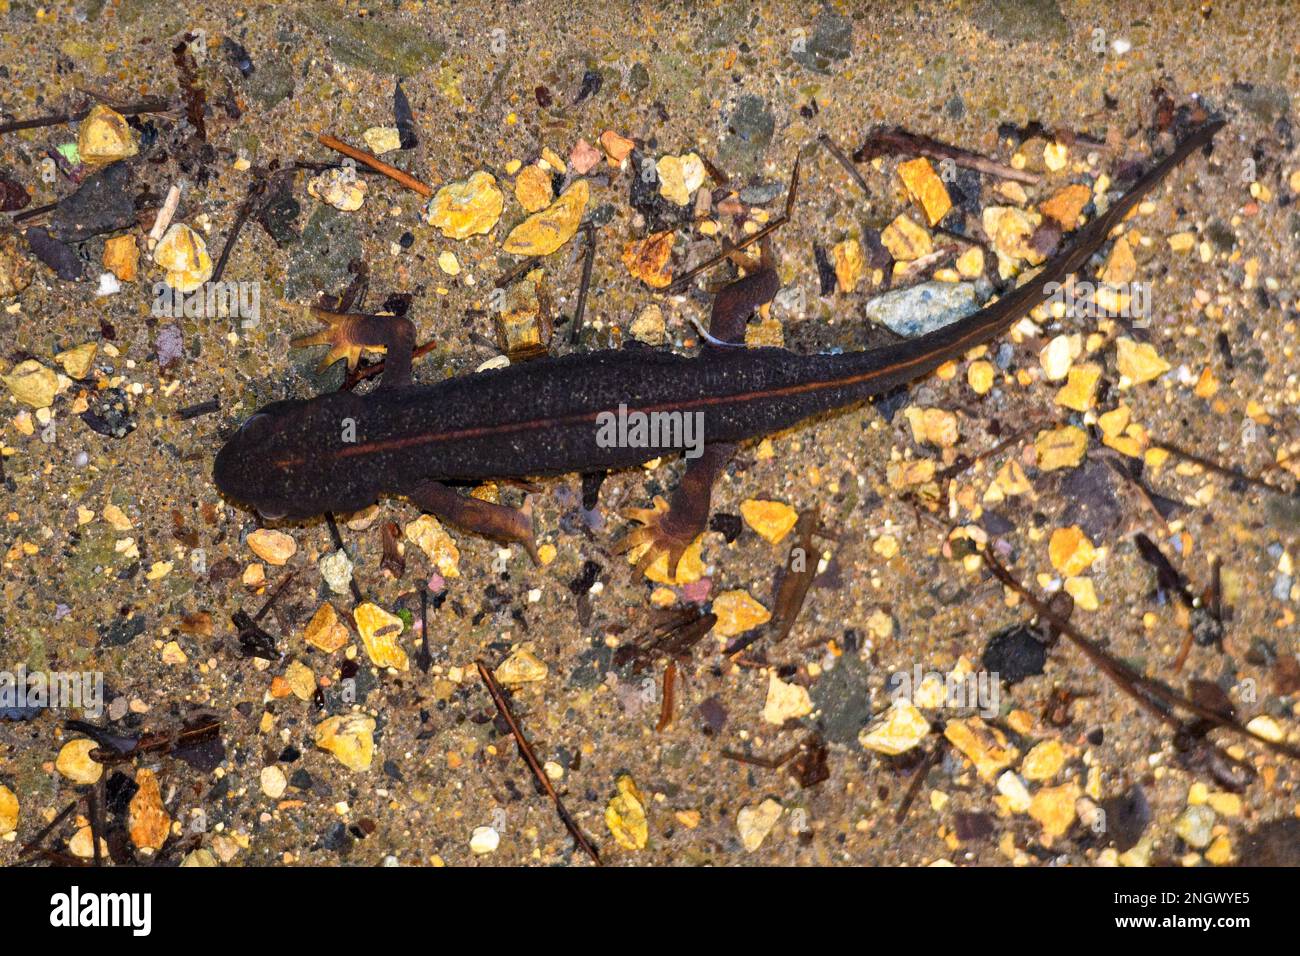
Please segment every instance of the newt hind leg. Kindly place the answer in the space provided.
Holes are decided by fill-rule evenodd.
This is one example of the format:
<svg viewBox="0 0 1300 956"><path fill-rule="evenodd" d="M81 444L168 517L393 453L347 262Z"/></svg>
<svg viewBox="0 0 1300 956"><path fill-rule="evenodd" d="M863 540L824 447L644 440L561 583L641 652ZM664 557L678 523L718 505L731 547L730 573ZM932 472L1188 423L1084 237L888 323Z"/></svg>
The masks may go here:
<svg viewBox="0 0 1300 956"><path fill-rule="evenodd" d="M356 370L363 349L384 349L386 353L384 373L379 388L391 388L409 385L412 380L412 362L415 340L415 327L409 318L396 316L336 313L314 308L312 313L325 324L319 331L292 339L291 346L296 348L318 345L331 345L319 366L322 371L340 359L346 359L349 371Z"/></svg>

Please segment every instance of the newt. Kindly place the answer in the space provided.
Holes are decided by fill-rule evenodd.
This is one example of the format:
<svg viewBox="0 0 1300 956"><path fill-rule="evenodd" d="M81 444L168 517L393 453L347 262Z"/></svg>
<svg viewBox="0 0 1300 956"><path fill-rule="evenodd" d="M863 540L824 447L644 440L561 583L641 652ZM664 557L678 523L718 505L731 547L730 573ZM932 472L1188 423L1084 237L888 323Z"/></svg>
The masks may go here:
<svg viewBox="0 0 1300 956"><path fill-rule="evenodd" d="M1194 152L1210 144L1222 121L1202 125L1136 181L1126 194L1072 235L1072 240L1031 279L977 312L929 333L871 350L837 354L800 354L780 348L743 346L743 331L753 312L773 299L781 286L770 258L715 294L707 339L697 357L650 349L598 350L540 359L424 385L411 380L416 326L406 317L325 313L327 327L294 345L330 344L323 366L345 357L354 368L363 348L386 350L385 368L377 388L361 396L348 390L270 403L252 415L218 452L213 480L226 497L256 508L265 518L306 518L326 512L350 512L370 506L383 496L404 495L418 507L470 532L521 544L536 561L530 498L518 509L460 494L453 484L579 473L588 475L636 466L671 449L652 449L608 438L612 415L671 422L689 414L701 427L702 443L685 451L686 471L668 503L657 496L651 508L627 512L640 523L619 542L622 550L648 545L638 564L643 568L665 553L673 574L681 556L707 525L713 485L741 442L785 429L820 413L851 406L904 385L1002 334L1080 270L1142 198Z"/></svg>

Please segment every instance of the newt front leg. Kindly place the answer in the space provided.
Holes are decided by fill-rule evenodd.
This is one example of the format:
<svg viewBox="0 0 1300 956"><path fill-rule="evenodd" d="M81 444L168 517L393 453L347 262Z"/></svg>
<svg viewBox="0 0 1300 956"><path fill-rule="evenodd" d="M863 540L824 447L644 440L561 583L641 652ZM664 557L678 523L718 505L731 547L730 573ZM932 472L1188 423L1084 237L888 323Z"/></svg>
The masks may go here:
<svg viewBox="0 0 1300 956"><path fill-rule="evenodd" d="M627 509L622 515L642 525L627 533L617 545L621 553L649 544L636 563L641 573L663 554L668 556L668 576L675 578L681 557L699 535L705 531L710 511L712 488L735 453L736 443L706 442L700 457L689 460L686 471L668 502L656 495L651 509ZM754 311L772 300L780 288L769 248L765 243L760 267L754 272L726 286L715 295L708 334L719 344L707 343L705 348L743 347L745 328Z"/></svg>
<svg viewBox="0 0 1300 956"><path fill-rule="evenodd" d="M540 562L533 531L531 498L526 498L522 508L516 509L461 494L438 481L428 480L409 492L408 498L419 507L465 530L487 537L521 544L537 566Z"/></svg>
<svg viewBox="0 0 1300 956"><path fill-rule="evenodd" d="M639 546L650 543L637 562L637 571L642 572L662 554L668 555L668 575L675 578L680 559L690 545L705 531L710 511L712 488L734 454L737 446L733 443L711 443L704 446L701 456L691 460L680 482L671 496L671 504L656 495L651 509L628 509L623 512L624 517L641 522L641 526L630 531L619 541L618 550L626 553Z"/></svg>
<svg viewBox="0 0 1300 956"><path fill-rule="evenodd" d="M325 323L325 327L314 333L292 339L291 346L297 348L318 345L332 346L317 368L322 371L340 359L346 359L349 371L356 369L363 349L384 349L386 353L384 373L378 388L387 389L409 385L412 381L412 361L415 344L415 325L406 317L328 312L320 309L313 309L313 314Z"/></svg>

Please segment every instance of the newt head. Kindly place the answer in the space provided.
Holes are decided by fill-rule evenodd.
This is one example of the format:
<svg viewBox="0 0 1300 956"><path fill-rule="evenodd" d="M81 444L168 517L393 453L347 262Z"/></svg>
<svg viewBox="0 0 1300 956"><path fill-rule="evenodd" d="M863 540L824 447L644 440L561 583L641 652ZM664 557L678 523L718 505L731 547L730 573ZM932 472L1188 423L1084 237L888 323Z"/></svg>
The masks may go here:
<svg viewBox="0 0 1300 956"><path fill-rule="evenodd" d="M330 455L328 449L340 447L340 435L346 428L356 429L364 413L360 398L348 392L336 392L304 400L283 400L266 405L251 416L217 453L213 468L214 483L226 497L254 508L266 519L310 517L328 511L354 511L372 504L379 495L364 466Z"/></svg>

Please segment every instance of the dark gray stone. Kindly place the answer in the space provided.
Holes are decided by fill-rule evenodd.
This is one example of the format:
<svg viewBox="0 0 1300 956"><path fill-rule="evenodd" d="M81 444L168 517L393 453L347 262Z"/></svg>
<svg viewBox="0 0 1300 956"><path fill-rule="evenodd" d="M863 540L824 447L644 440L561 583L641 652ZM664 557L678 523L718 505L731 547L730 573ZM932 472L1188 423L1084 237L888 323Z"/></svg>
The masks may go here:
<svg viewBox="0 0 1300 956"><path fill-rule="evenodd" d="M859 731L869 721L872 711L868 679L870 672L870 666L857 656L846 654L839 659L834 669L824 674L812 687L809 695L820 712L819 727L826 741L844 744L856 744Z"/></svg>
<svg viewBox="0 0 1300 956"><path fill-rule="evenodd" d="M631 67L628 78L628 87L631 93L635 94L640 92L648 87L650 83L650 76L647 67L643 64L639 62Z"/></svg>
<svg viewBox="0 0 1300 956"><path fill-rule="evenodd" d="M775 129L775 118L762 97L748 93L740 98L731 112L726 118L726 129L720 154L724 163L739 165L753 164L765 152L773 137Z"/></svg>
<svg viewBox="0 0 1300 956"><path fill-rule="evenodd" d="M763 182L744 187L739 193L739 199L743 202L750 205L763 205L772 201L782 194L785 189L785 184L778 182Z"/></svg>
<svg viewBox="0 0 1300 956"><path fill-rule="evenodd" d="M1008 3L1003 0L983 0L974 15L975 24L997 39L1008 41L1065 41L1069 35L1069 25L1056 0L1022 0L1016 3Z"/></svg>
<svg viewBox="0 0 1300 956"><path fill-rule="evenodd" d="M1290 107L1289 95L1286 89L1280 86L1256 85L1243 84L1233 88L1230 96L1244 110L1264 124L1271 126L1279 119L1289 115Z"/></svg>
<svg viewBox="0 0 1300 956"><path fill-rule="evenodd" d="M286 279L285 292L290 299L307 294L336 291L346 286L349 280L348 263L362 256L362 246L355 222L350 216L324 205L319 205L304 228L301 242L290 262Z"/></svg>
<svg viewBox="0 0 1300 956"><path fill-rule="evenodd" d="M333 56L348 66L405 77L414 75L437 63L446 49L446 43L431 35L427 27L420 24L368 18L363 20L347 18L332 4L323 4L305 9L302 15L303 22L324 38Z"/></svg>
<svg viewBox="0 0 1300 956"><path fill-rule="evenodd" d="M262 59L247 80L247 88L250 96L261 105L270 108L293 94L295 87L295 81L290 62L286 59L275 57Z"/></svg>
<svg viewBox="0 0 1300 956"><path fill-rule="evenodd" d="M60 201L50 216L50 232L55 238L69 242L80 242L89 237L130 227L135 224L136 212L132 195L132 168L126 161L113 163L87 177L75 191Z"/></svg>
<svg viewBox="0 0 1300 956"><path fill-rule="evenodd" d="M852 51L852 22L827 7L823 9L814 20L812 35L801 43L797 43L792 55L795 60L806 68L821 74L831 74L834 63L848 58Z"/></svg>

